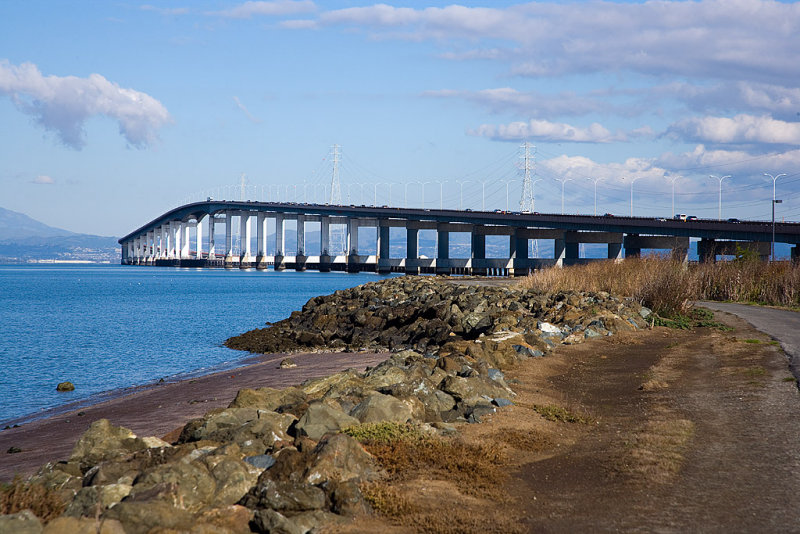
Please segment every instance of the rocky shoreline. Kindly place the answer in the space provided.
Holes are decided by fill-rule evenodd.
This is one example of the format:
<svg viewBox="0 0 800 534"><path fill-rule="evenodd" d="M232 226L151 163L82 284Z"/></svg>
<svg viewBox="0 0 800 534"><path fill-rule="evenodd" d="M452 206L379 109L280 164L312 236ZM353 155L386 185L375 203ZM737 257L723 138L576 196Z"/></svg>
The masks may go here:
<svg viewBox="0 0 800 534"><path fill-rule="evenodd" d="M96 421L79 440L68 460L43 466L27 483L42 486L67 503L62 513L45 524L29 511L0 517L0 532L111 532L144 533L161 529L197 532L306 532L368 512L370 503L363 486L385 475L357 438L359 430L385 424L405 425L436 440L458 432L460 424L476 423L499 407L513 404L515 394L502 373L525 359L542 357L559 344L576 344L588 339L646 327L650 311L632 302L603 293L562 292L547 294L522 289L459 283L456 279L401 276L311 299L302 310L277 323L227 340L228 347L262 353L335 350L393 351L384 362L362 372L349 370L284 389L260 388L242 389L229 406L188 422L171 444L157 438L141 438L104 420Z"/></svg>

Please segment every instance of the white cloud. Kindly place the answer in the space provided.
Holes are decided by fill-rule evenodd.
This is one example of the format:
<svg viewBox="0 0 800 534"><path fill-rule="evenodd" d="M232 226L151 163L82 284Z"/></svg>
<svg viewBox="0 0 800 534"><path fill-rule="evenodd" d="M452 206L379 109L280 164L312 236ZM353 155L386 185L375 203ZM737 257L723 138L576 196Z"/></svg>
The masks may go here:
<svg viewBox="0 0 800 534"><path fill-rule="evenodd" d="M418 9L380 4L321 12L316 19L316 24L361 29L368 32L382 32L382 36L415 40L432 39L447 47L459 46L460 42L485 43L466 55L452 54L453 58L481 56L482 49L490 56L502 56L500 44L506 43L515 60L511 72L526 76L547 76L576 73L632 71L656 76L675 75L723 79L740 79L744 71L750 80L779 83L790 77L796 86L800 78L796 66L796 50L800 49L800 32L796 31L800 15L800 4L763 0L702 0L697 2L655 1L640 3L614 2L563 3L533 2L502 8L476 8L453 5L442 8L431 7Z"/></svg>
<svg viewBox="0 0 800 534"><path fill-rule="evenodd" d="M151 11L167 16L182 15L187 14L190 12L189 8L162 8L146 4L140 6L140 9L144 11Z"/></svg>
<svg viewBox="0 0 800 534"><path fill-rule="evenodd" d="M121 87L98 74L91 74L88 78L49 76L43 76L36 66L30 63L24 63L18 66L12 65L6 60L0 60L0 95L7 95L21 111L32 116L40 125L56 134L64 144L75 149L81 149L85 144L84 122L89 118L100 115L114 119L118 122L120 132L130 145L144 149L156 140L158 130L172 120L169 113L159 101L144 93L131 89Z"/></svg>
<svg viewBox="0 0 800 534"><path fill-rule="evenodd" d="M51 177L46 175L39 175L31 180L31 183L42 185L50 185L55 184L55 180Z"/></svg>
<svg viewBox="0 0 800 534"><path fill-rule="evenodd" d="M250 111L242 104L240 100L237 96L233 96L233 99L237 106L245 115L249 120L255 124L259 124L263 121L252 115Z"/></svg>
<svg viewBox="0 0 800 534"><path fill-rule="evenodd" d="M276 0L272 1L249 1L239 5L230 9L208 13L208 14L230 18L248 19L257 16L280 16L314 12L317 8L315 3L310 0Z"/></svg>
<svg viewBox="0 0 800 534"><path fill-rule="evenodd" d="M568 92L552 95L535 92L524 92L508 87L473 91L445 90L425 91L422 96L441 98L457 98L469 101L488 109L494 113L508 113L537 117L556 116L578 116L602 111L607 112L613 109L609 103L596 98L583 96Z"/></svg>
<svg viewBox="0 0 800 534"><path fill-rule="evenodd" d="M504 141L511 141L532 140L554 142L603 143L626 140L623 134L614 134L598 123L594 123L586 128L580 128L564 123L557 123L541 120L531 120L527 122L514 122L502 125L482 125L476 129L468 131L469 134Z"/></svg>
<svg viewBox="0 0 800 534"><path fill-rule="evenodd" d="M672 125L668 130L668 135L694 142L718 144L733 144L800 145L800 123L780 121L768 116L756 116L741 114L732 118L722 117L708 117L684 119Z"/></svg>

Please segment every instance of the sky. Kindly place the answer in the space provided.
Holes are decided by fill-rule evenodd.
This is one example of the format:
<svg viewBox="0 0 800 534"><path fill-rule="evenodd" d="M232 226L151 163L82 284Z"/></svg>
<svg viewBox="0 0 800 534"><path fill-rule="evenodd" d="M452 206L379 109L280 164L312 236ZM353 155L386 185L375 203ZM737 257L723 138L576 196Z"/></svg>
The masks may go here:
<svg viewBox="0 0 800 534"><path fill-rule="evenodd" d="M552 2L466 1L458 3L289 0L233 2L205 0L169 2L0 0L0 206L74 232L121 236L188 200L241 198L260 200L328 202L335 166L344 203L479 209L521 209L526 149L536 211L578 213L669 217L678 212L708 218L770 219L774 183L777 220L800 219L800 3L751 0Z"/></svg>

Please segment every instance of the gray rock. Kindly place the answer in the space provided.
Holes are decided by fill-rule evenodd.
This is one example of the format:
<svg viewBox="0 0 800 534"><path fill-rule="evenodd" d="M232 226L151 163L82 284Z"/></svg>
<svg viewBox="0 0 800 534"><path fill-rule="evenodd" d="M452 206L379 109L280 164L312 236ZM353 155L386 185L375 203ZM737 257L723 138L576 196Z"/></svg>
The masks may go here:
<svg viewBox="0 0 800 534"><path fill-rule="evenodd" d="M274 510L268 509L262 509L255 512L252 523L257 532L268 534L306 534L308 531L285 516Z"/></svg>
<svg viewBox="0 0 800 534"><path fill-rule="evenodd" d="M374 464L374 459L357 440L345 434L334 434L322 440L314 450L310 463L303 475L305 481L311 484L320 485L328 481L346 482L350 480L363 481L375 480L381 473Z"/></svg>
<svg viewBox="0 0 800 534"><path fill-rule="evenodd" d="M351 411L350 415L356 418L362 423L370 423L386 421L399 422L408 422L412 417L412 412L410 407L405 403L390 395L385 395L377 392L370 395L359 404Z"/></svg>
<svg viewBox="0 0 800 534"><path fill-rule="evenodd" d="M265 470L270 468L276 463L276 459L272 455L266 454L261 454L263 455L248 456L242 459L247 463L259 469Z"/></svg>
<svg viewBox="0 0 800 534"><path fill-rule="evenodd" d="M310 404L304 415L300 418L295 427L299 436L306 436L313 440L318 441L326 434L333 432L337 432L345 428L359 424L359 420L349 415L326 404L319 402Z"/></svg>
<svg viewBox="0 0 800 534"><path fill-rule="evenodd" d="M6 515L0 515L0 534L41 534L43 530L42 522L29 510L24 510L18 513Z"/></svg>

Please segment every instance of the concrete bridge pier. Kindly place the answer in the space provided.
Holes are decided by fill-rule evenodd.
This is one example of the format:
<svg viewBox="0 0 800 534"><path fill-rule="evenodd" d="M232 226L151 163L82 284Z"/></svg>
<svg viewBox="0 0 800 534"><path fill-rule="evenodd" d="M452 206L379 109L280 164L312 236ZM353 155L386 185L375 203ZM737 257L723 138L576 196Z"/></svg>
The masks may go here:
<svg viewBox="0 0 800 534"><path fill-rule="evenodd" d="M414 275L419 274L418 251L418 247L419 227L409 222L406 227L407 239L407 246L405 266L405 273L409 275Z"/></svg>
<svg viewBox="0 0 800 534"><path fill-rule="evenodd" d="M326 216L321 216L320 221L320 229L321 233L320 238L320 247L319 266L318 268L320 272L330 272L331 268L332 258L330 254L330 217Z"/></svg>
<svg viewBox="0 0 800 534"><path fill-rule="evenodd" d="M347 249L346 272L351 273L357 273L361 271L361 259L358 253L358 238L359 220L356 218L349 218L347 225Z"/></svg>
<svg viewBox="0 0 800 534"><path fill-rule="evenodd" d="M673 257L688 262L689 237L675 236L643 236L635 234L630 234L625 236L624 241L625 257L640 257L641 253L641 249L661 249L670 250Z"/></svg>
<svg viewBox="0 0 800 534"><path fill-rule="evenodd" d="M285 230L285 225L284 214L278 213L275 218L275 247L274 270L279 271L285 270L286 266L284 252Z"/></svg>
<svg viewBox="0 0 800 534"><path fill-rule="evenodd" d="M380 274L386 274L391 273L390 242L390 226L384 221L379 221L377 250L378 256L377 272Z"/></svg>
<svg viewBox="0 0 800 534"><path fill-rule="evenodd" d="M214 214L210 214L207 216L208 234L208 260L216 260L215 235L215 230L217 218Z"/></svg>
<svg viewBox="0 0 800 534"><path fill-rule="evenodd" d="M258 212L256 218L256 231L257 251L255 263L256 270L265 270L268 268L267 259L267 250L268 220L265 212Z"/></svg>
<svg viewBox="0 0 800 534"><path fill-rule="evenodd" d="M305 249L305 216L298 213L296 221L296 238L297 248L295 258L295 271L305 271L308 257L307 257Z"/></svg>
<svg viewBox="0 0 800 534"><path fill-rule="evenodd" d="M486 253L486 235L482 233L476 232L477 228L473 228L471 235L471 274L479 276L487 276L487 269L485 265Z"/></svg>
<svg viewBox="0 0 800 534"><path fill-rule="evenodd" d="M232 268L234 263L233 248L233 240L232 219L231 212L226 212L225 217L225 247L224 266L227 268Z"/></svg>

